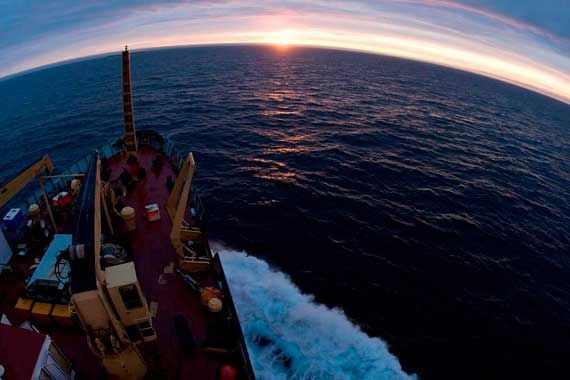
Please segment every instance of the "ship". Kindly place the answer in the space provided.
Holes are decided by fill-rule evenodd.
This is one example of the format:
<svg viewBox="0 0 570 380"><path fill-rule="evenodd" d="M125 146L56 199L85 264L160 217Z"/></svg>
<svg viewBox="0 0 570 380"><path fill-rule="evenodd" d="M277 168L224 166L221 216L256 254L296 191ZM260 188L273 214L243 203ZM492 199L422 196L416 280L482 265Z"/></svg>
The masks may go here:
<svg viewBox="0 0 570 380"><path fill-rule="evenodd" d="M126 46L122 56L123 135L116 140L91 152L84 158L62 171L56 170L49 155L45 155L0 186L0 211L3 218L0 236L0 379L235 379L254 380L255 376L239 318L219 255L213 252L207 234L206 212L194 181L197 166L192 153L181 154L173 143L154 130L135 130L130 69L131 54Z"/></svg>

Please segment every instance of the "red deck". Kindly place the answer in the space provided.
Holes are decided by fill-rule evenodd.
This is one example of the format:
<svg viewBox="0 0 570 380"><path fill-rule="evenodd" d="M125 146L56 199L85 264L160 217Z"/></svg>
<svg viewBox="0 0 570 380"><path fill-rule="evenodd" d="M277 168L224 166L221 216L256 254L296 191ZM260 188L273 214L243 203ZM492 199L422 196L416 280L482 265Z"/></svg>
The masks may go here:
<svg viewBox="0 0 570 380"><path fill-rule="evenodd" d="M128 234L139 281L145 294L151 313L156 306L156 313L153 318L153 323L157 336L157 341L139 346L146 358L149 369L146 378L191 379L217 379L218 370L227 358L214 354L204 352L201 348L207 334L207 315L199 301L199 297L186 285L178 275L167 268L172 268L177 256L169 239L171 224L165 207L169 194L166 184L168 176L176 177L173 167L163 154L164 164L159 173L151 171L152 160L159 153L154 149L143 145L138 152L139 165L146 169L147 175L126 197L125 202L136 210L136 230ZM79 379L105 378L104 371L98 359L89 351L84 334L79 328L64 328L53 325L40 327L40 331L50 335L54 341L74 364ZM24 259L14 256L13 264L17 269L16 274L5 276L0 284L0 307L16 325L24 321L11 309L24 290L24 278L29 272L28 267L33 262L31 257ZM174 317L181 314L185 316L199 349L193 356L187 356L181 352L173 321ZM117 181L126 164L120 154L108 159L108 165L111 170L110 182ZM160 221L150 222L146 221L145 206L154 203L159 204L161 216ZM204 285L209 285L214 281L210 275L193 276Z"/></svg>
<svg viewBox="0 0 570 380"><path fill-rule="evenodd" d="M133 253L138 278L150 308L153 302L158 304L156 315L153 319L153 324L156 331L159 359L158 363L148 363L154 365L149 374L152 378L156 377L190 379L216 379L218 367L222 364L218 357L199 351L190 358L180 352L178 339L175 334L173 319L176 315L184 314L199 348L206 338L207 326L206 315L198 298L176 273L164 273L167 267L173 267L176 257L176 253L170 242L171 223L166 211L166 204L169 194L166 184L168 175L177 178L173 168L167 161L167 157L163 157L164 164L159 173L151 172L152 161L158 152L152 148L144 146L138 150L139 164L147 170L147 175L126 198L126 203L135 209L137 229L129 234L129 239ZM117 179L125 166L122 156L115 156L108 161L112 171L111 182ZM160 221L148 222L146 219L145 206L154 203L159 204L161 215Z"/></svg>

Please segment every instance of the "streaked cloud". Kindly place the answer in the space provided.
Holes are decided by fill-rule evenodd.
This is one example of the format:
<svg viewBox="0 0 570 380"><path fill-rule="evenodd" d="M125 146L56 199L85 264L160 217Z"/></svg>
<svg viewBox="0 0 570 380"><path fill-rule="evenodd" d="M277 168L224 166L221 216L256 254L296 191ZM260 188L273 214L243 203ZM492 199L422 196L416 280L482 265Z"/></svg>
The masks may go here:
<svg viewBox="0 0 570 380"><path fill-rule="evenodd" d="M515 17L520 8L533 9L528 1L482 2L441 0L359 1L303 1L203 0L188 2L169 1L87 2L64 1L51 4L0 3L0 77L43 65L69 59L119 50L126 42L133 49L173 45L217 43L281 43L335 47L362 50L436 63L493 77L513 83L570 103L570 27L554 22L550 30L543 18ZM558 4L550 17L556 18L555 9L570 19L570 9L564 2L553 1Z"/></svg>

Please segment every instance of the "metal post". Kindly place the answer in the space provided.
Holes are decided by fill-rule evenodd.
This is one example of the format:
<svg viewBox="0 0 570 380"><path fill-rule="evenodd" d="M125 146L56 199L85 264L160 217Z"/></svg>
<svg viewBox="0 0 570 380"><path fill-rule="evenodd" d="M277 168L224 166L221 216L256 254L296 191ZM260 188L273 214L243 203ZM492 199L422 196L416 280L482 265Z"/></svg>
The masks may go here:
<svg viewBox="0 0 570 380"><path fill-rule="evenodd" d="M54 233L57 232L57 228L54 217L52 213L50 204L49 199L45 190L45 189L42 178L39 179L40 186L48 212L51 222L53 227Z"/></svg>
<svg viewBox="0 0 570 380"><path fill-rule="evenodd" d="M104 193L102 190L101 195L101 201L103 205L103 208L106 218L111 234L112 235L114 236L114 231L112 223L108 209Z"/></svg>

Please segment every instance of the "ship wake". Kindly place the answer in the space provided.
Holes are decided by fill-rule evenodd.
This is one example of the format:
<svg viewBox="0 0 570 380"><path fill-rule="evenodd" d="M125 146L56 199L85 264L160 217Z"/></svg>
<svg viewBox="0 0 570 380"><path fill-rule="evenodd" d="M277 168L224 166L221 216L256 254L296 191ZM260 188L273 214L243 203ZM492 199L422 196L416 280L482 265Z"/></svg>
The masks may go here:
<svg viewBox="0 0 570 380"><path fill-rule="evenodd" d="M303 294L284 273L274 270L264 261L237 251L216 247L220 254L242 325L258 380L304 379L361 379L365 380L400 379L416 379L415 375L408 375L403 371L397 358L389 352L385 343L380 339L367 336L359 327L351 323L341 309L332 309L314 302L313 297Z"/></svg>

